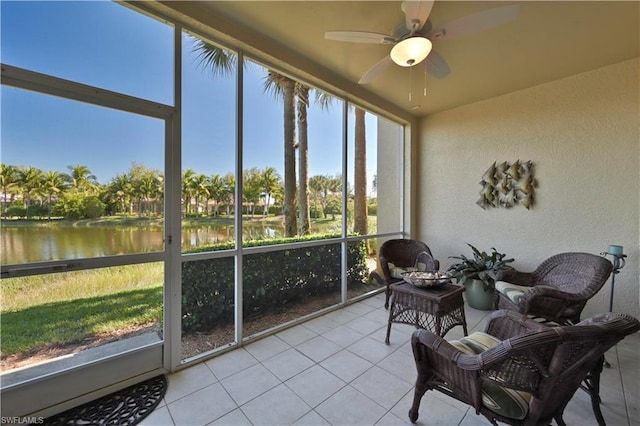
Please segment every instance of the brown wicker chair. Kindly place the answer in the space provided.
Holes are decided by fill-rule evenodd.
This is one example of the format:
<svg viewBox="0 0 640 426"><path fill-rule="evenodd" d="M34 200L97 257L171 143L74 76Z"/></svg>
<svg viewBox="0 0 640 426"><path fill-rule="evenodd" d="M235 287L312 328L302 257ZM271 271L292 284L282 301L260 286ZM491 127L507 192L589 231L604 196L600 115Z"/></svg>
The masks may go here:
<svg viewBox="0 0 640 426"><path fill-rule="evenodd" d="M438 260L434 259L430 249L424 242L418 240L408 239L391 239L384 242L380 248L379 253L379 261L383 274L383 278L374 272L371 275L386 285L386 291L385 308L388 309L389 305L389 300L391 293L389 285L402 280L401 273L411 268L416 268L416 264L420 263L424 265L422 270L429 271L438 271L440 264Z"/></svg>
<svg viewBox="0 0 640 426"><path fill-rule="evenodd" d="M413 403L408 416L413 423L417 420L420 401L427 390L436 390L475 408L477 414L482 414L495 426L497 421L515 425L527 425L550 424L553 418L561 426L565 424L562 419L564 409L583 381L590 380L593 388L590 393L594 412L600 425L605 424L599 406L599 377L605 352L626 336L640 330L640 322L631 316L615 313L601 314L573 326L548 327L512 311L502 311L492 313L486 329L487 335L499 342L485 350L472 343L487 337L481 333L474 333L457 341L448 342L430 331L419 329L412 334L412 347L418 372ZM518 408L509 413L510 401L519 401ZM516 395L513 400L504 398L507 393Z"/></svg>
<svg viewBox="0 0 640 426"><path fill-rule="evenodd" d="M500 271L497 276L495 298L495 308L514 310L526 315L538 317L563 325L577 324L580 320L580 315L588 300L596 294L606 282L612 270L612 263L604 257L588 253L567 252L555 255L542 262L535 271L530 273L513 270Z"/></svg>

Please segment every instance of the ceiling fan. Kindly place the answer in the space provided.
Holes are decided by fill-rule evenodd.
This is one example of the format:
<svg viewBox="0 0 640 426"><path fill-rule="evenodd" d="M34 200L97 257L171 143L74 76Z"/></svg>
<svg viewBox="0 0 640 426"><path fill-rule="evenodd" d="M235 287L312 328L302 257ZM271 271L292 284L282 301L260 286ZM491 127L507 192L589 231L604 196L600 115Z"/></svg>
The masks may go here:
<svg viewBox="0 0 640 426"><path fill-rule="evenodd" d="M426 69L433 76L437 78L443 78L451 72L449 66L444 58L431 48L434 41L453 39L486 30L506 23L516 19L519 12L520 5L509 5L488 9L455 19L439 27L433 28L429 16L435 0L407 0L402 2L402 9L405 15L405 21L399 24L390 35L372 32L354 31L329 31L325 33L325 38L331 40L360 43L381 44L394 45L389 54L372 66L361 78L357 83L362 84L369 83L385 71L393 63L405 67L410 67L418 64L426 59Z"/></svg>

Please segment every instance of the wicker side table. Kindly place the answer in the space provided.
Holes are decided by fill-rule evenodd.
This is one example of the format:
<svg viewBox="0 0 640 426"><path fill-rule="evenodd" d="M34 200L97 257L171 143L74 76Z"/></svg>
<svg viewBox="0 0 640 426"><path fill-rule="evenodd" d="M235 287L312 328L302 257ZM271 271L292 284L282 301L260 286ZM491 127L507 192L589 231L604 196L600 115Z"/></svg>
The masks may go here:
<svg viewBox="0 0 640 426"><path fill-rule="evenodd" d="M462 286L447 284L441 287L429 288L420 288L406 282L391 284L391 302L389 312L389 317L385 343L389 345L389 340L392 323L402 323L429 330L442 337L454 326L462 325L465 337L468 334L464 310L464 303L462 294L466 289Z"/></svg>

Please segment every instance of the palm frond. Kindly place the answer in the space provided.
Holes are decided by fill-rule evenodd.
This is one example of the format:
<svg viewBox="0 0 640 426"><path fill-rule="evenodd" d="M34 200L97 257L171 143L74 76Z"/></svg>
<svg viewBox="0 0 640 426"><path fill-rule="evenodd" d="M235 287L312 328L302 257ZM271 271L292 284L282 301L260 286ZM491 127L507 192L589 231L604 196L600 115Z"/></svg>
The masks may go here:
<svg viewBox="0 0 640 426"><path fill-rule="evenodd" d="M317 89L315 91L315 102L324 110L328 110L331 105L332 105L334 98L334 97L327 93Z"/></svg>
<svg viewBox="0 0 640 426"><path fill-rule="evenodd" d="M264 78L264 91L273 95L275 99L280 99L284 94L284 85L287 81L292 81L292 80L276 72L269 70L267 74Z"/></svg>
<svg viewBox="0 0 640 426"><path fill-rule="evenodd" d="M205 41L197 39L193 48L192 52L197 54L198 65L204 68L208 68L212 71L214 75L218 76L231 75L236 68L238 59L235 53L223 49Z"/></svg>

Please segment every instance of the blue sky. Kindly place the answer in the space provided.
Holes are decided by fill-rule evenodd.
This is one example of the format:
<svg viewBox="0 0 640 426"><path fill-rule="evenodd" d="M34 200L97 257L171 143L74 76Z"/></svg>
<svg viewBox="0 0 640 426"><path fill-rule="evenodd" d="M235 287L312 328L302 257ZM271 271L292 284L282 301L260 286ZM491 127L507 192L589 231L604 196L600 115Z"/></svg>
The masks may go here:
<svg viewBox="0 0 640 426"><path fill-rule="evenodd" d="M173 106L173 28L115 3L103 1L81 2L23 2L1 1L1 60L5 63ZM90 168L100 183L108 183L116 174L126 172L134 162L162 170L164 159L164 127L159 120L1 86L2 121L0 158L4 164L31 165L44 170L68 171L68 166L83 164ZM191 37L183 36L183 169L192 168L198 173L223 175L233 170L235 147L235 76L212 78L211 72L200 67L192 50L194 41ZM245 69L244 168L274 166L282 175L283 169L282 105L280 101L263 91L266 69L249 65ZM341 172L342 105L336 103L326 111L312 104L309 111L309 147L310 175L321 174L337 175ZM375 173L375 118L367 113L369 181Z"/></svg>

